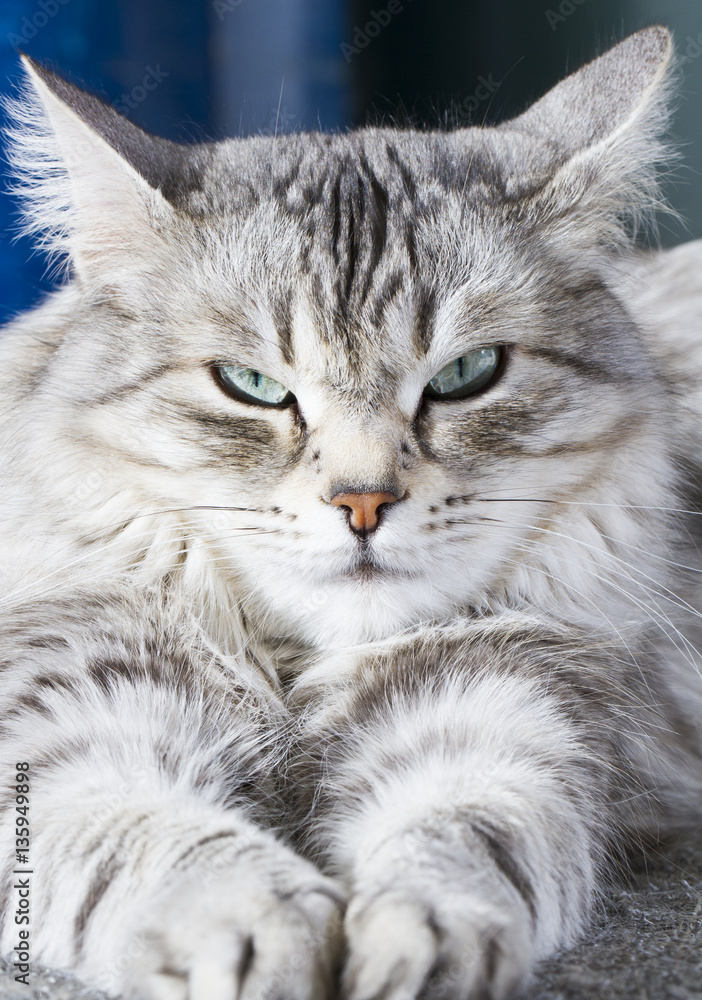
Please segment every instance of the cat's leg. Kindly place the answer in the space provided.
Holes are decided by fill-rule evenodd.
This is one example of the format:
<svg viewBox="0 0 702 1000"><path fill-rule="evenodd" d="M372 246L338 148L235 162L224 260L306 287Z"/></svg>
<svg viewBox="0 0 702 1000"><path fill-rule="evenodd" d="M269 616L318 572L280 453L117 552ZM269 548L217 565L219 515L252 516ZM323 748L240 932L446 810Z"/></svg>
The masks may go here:
<svg viewBox="0 0 702 1000"><path fill-rule="evenodd" d="M443 643L441 637L364 657L356 665L332 670L320 711L311 717L307 757L317 742L322 778L316 794L312 834L351 893L346 918L348 960L344 975L345 995L352 1000L396 1000L421 996L461 1000L505 997L525 982L536 960L573 941L586 922L601 883L609 842L617 837L622 799L637 802L644 811L651 806L629 761L647 752L642 703L646 693L641 678L610 661L605 649L579 654L556 639L507 629L501 637Z"/></svg>
<svg viewBox="0 0 702 1000"><path fill-rule="evenodd" d="M17 945L15 868L30 869L31 961L71 968L90 983L141 1000L253 1000L263 995L291 1000L327 996L341 924L339 888L257 822L276 799L276 771L280 766L280 727L285 721L278 698L255 670L216 653L186 617L122 595L117 600L81 598L60 607L19 609L4 632L0 692L3 708L0 749L4 793L0 826L1 859L2 953ZM16 824L15 774L26 775L30 846L16 855L16 827L25 838L27 826Z"/></svg>

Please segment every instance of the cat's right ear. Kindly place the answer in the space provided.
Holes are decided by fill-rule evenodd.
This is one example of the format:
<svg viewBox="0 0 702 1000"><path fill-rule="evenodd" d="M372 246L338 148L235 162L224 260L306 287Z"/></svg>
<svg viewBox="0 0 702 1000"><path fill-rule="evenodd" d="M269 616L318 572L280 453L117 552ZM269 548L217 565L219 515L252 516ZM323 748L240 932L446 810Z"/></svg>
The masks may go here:
<svg viewBox="0 0 702 1000"><path fill-rule="evenodd" d="M26 56L21 56L27 79L20 96L6 103L14 124L9 133L10 158L17 180L13 190L20 195L24 208L24 231L37 236L39 245L55 258L69 260L80 278L89 283L108 277L138 273L153 264L163 228L173 210L160 190L159 168L168 177L168 147L183 148L149 136L100 99L77 88Z"/></svg>
<svg viewBox="0 0 702 1000"><path fill-rule="evenodd" d="M582 234L589 234L590 243L620 242L630 230L621 221L645 222L662 205L658 171L669 164L673 156L665 135L669 119L673 49L671 34L665 27L654 26L636 32L562 81L521 115L496 129L508 140L512 161L518 165L511 168L512 197L520 187L525 195L525 211L545 223L561 228L570 244ZM532 145L522 143L525 136Z"/></svg>

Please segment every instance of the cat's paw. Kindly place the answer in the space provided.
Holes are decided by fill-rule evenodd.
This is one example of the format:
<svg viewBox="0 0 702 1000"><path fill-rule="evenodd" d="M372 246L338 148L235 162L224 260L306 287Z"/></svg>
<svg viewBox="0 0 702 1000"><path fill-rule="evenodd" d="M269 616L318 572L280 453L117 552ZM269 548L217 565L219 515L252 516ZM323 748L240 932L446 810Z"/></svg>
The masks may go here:
<svg viewBox="0 0 702 1000"><path fill-rule="evenodd" d="M137 933L143 947L119 985L128 1000L321 1000L331 995L342 932L342 895L335 883L319 874L315 868L279 844L269 843L268 848L245 854L237 866L209 880L206 871L193 871L175 878L151 905Z"/></svg>
<svg viewBox="0 0 702 1000"><path fill-rule="evenodd" d="M437 885L435 893L427 894L425 885L420 888L399 884L384 890L363 892L353 897L349 905L346 920L348 959L343 975L343 994L347 1000L502 1000L512 995L527 979L532 963L531 927L521 911L449 885Z"/></svg>

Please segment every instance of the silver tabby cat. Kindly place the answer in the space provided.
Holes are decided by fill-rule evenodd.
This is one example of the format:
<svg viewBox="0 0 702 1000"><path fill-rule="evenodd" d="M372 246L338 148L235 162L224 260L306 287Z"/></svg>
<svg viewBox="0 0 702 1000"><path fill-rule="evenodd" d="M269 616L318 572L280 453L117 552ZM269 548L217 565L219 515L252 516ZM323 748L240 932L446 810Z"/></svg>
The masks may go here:
<svg viewBox="0 0 702 1000"><path fill-rule="evenodd" d="M32 960L73 969L88 983L140 1000L313 1000L342 994L350 1000L501 1000L525 985L537 960L574 941L627 852L700 820L702 685L695 646L700 570L693 506L702 444L702 245L646 256L631 237L659 202L656 176L670 155L663 142L672 52L669 32L656 26L636 34L564 81L520 116L497 127L426 133L377 127L347 134L261 137L184 147L146 135L111 108L27 59L28 91L15 108L14 162L29 229L71 276L43 305L11 324L0 341L2 596L0 604L3 952L15 948L15 763L28 765Z"/></svg>

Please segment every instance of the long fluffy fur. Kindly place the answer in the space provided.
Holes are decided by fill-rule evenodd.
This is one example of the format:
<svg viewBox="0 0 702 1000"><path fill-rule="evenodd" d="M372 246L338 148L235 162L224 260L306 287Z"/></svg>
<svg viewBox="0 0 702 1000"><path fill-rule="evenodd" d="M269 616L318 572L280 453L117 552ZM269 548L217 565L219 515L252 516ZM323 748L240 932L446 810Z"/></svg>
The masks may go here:
<svg viewBox="0 0 702 1000"><path fill-rule="evenodd" d="M144 1000L331 996L343 954L342 988L351 1000L406 996L506 997L526 981L536 960L579 935L598 895L632 849L698 821L700 810L699 560L694 543L699 426L699 245L649 259L633 249L630 223L658 206L657 169L669 156L661 135L669 92L670 38L657 27L635 35L501 128L425 134L371 129L343 136L263 137L188 150L153 139L41 67L28 66L38 98L19 104L13 159L28 206L27 225L44 247L69 259L76 277L2 337L0 381L4 582L0 608L3 776L21 759L30 764L33 866L33 958L75 969L94 984ZM503 370L486 391L462 401L422 402L424 387L448 362L486 344L503 345ZM289 386L297 402L286 409L264 409L227 397L210 369L221 361L250 366ZM358 540L333 496L370 490L394 495L371 539ZM12 877L2 872L2 946L14 946ZM6 789L2 839L12 842L13 788ZM86 155L65 156L74 141Z"/></svg>

